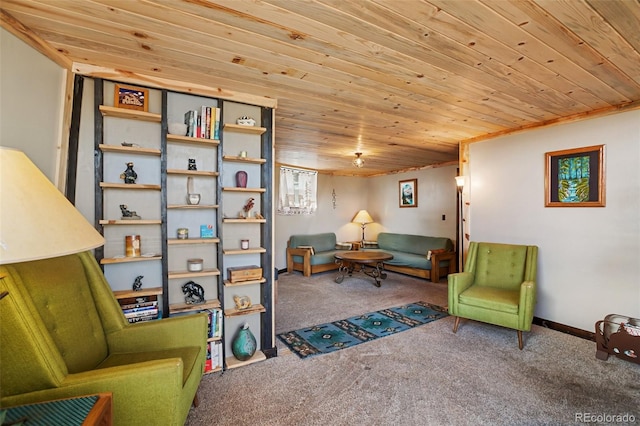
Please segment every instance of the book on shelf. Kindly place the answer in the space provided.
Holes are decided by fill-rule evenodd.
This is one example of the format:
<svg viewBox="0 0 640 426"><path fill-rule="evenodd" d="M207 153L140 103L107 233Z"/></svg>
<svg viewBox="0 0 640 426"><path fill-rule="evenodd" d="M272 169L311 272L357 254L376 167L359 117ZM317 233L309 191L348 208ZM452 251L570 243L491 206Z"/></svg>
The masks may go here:
<svg viewBox="0 0 640 426"><path fill-rule="evenodd" d="M222 359L222 349L220 341L212 341L207 343L207 354L205 364L205 372L214 370L218 368L222 368L223 364Z"/></svg>
<svg viewBox="0 0 640 426"><path fill-rule="evenodd" d="M223 318L221 309L207 309L208 319L208 338L217 338L221 337L222 325Z"/></svg>
<svg viewBox="0 0 640 426"><path fill-rule="evenodd" d="M212 139L219 139L219 134L221 115L221 108L217 107L213 109L215 109L215 119L212 119L213 123L213 126Z"/></svg>

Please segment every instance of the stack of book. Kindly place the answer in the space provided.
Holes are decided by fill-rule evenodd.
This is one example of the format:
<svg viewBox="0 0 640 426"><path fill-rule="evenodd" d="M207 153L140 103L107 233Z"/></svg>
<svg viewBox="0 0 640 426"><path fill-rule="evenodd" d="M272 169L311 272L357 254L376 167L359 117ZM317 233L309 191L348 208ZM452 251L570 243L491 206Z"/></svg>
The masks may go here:
<svg viewBox="0 0 640 426"><path fill-rule="evenodd" d="M221 108L206 106L202 106L200 110L191 110L186 112L184 116L184 121L187 126L187 136L191 137L218 140L219 138Z"/></svg>
<svg viewBox="0 0 640 426"><path fill-rule="evenodd" d="M158 300L157 295L147 295L149 296L130 297L119 299L119 302L122 310L129 323L133 323L141 321L146 321L156 319L160 317L160 311L158 307Z"/></svg>

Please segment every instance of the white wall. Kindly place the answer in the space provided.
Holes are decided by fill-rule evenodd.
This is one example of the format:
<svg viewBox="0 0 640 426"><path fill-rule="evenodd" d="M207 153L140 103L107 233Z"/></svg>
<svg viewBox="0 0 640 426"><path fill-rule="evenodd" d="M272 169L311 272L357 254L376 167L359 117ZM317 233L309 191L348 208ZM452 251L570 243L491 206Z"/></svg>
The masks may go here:
<svg viewBox="0 0 640 426"><path fill-rule="evenodd" d="M64 94L65 70L0 27L0 145L18 149L24 152L51 181L56 185L59 149L59 142Z"/></svg>
<svg viewBox="0 0 640 426"><path fill-rule="evenodd" d="M535 316L593 332L595 322L611 312L640 318L640 167L640 110L512 135L470 145L470 187L471 240L539 245L538 274L538 300ZM546 152L595 145L606 144L606 208L544 208L544 160Z"/></svg>
<svg viewBox="0 0 640 426"><path fill-rule="evenodd" d="M394 232L448 237L455 241L456 227L456 193L455 178L457 171L457 166L437 167L410 172L370 178L330 176L323 174L318 174L318 210L314 216L286 216L276 215L275 224L275 242L276 252L274 256L275 267L281 270L286 268L286 245L290 235L329 232L335 232L339 241L361 241L362 232L360 225L350 222L359 209L367 209L375 222L366 226L365 235L366 240L375 240L379 232ZM418 208L399 208L398 181L418 178ZM336 209L333 208L332 195L334 189L336 194ZM276 170L276 189L278 186L278 170Z"/></svg>

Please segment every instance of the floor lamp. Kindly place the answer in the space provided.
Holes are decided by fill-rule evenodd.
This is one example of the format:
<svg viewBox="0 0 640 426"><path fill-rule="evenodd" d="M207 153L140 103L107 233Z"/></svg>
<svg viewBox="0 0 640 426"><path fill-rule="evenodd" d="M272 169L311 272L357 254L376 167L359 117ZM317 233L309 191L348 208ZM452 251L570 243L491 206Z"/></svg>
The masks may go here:
<svg viewBox="0 0 640 426"><path fill-rule="evenodd" d="M0 265L50 258L86 251L104 244L104 239L96 230L31 161L25 154L17 150L0 147Z"/></svg>
<svg viewBox="0 0 640 426"><path fill-rule="evenodd" d="M456 249L458 257L457 263L458 265L458 272L462 272L463 268L463 258L464 260L463 252L464 248L463 243L464 230L463 205L463 195L464 183L465 179L464 176L458 176L454 179L456 180L458 204L458 220L456 228L457 228L456 245Z"/></svg>

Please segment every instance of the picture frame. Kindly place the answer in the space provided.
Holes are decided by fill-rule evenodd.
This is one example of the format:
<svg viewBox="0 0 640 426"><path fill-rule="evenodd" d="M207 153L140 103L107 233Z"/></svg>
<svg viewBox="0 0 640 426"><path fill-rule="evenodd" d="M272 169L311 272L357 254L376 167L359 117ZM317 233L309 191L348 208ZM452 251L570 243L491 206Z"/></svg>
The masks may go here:
<svg viewBox="0 0 640 426"><path fill-rule="evenodd" d="M596 145L586 147L570 149L545 153L545 207L605 207L605 145Z"/></svg>
<svg viewBox="0 0 640 426"><path fill-rule="evenodd" d="M114 107L134 110L148 112L148 102L149 90L145 88L120 84L115 84L114 95Z"/></svg>
<svg viewBox="0 0 640 426"><path fill-rule="evenodd" d="M410 179L408 180L403 180L399 181L399 208L411 208L418 207L418 183L417 179Z"/></svg>

